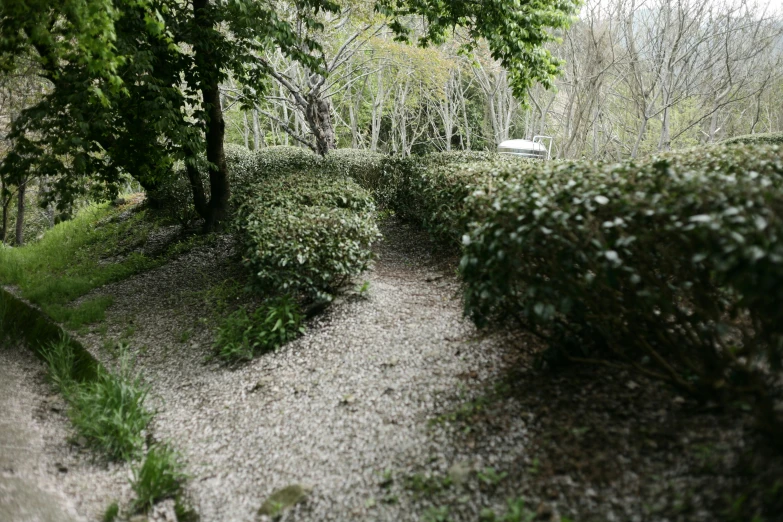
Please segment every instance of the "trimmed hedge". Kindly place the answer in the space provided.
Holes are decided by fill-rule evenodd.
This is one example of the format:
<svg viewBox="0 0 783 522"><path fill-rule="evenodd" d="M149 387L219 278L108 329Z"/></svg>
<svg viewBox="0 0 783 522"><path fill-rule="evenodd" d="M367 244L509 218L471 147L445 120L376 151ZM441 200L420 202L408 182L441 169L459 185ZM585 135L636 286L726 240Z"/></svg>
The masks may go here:
<svg viewBox="0 0 783 522"><path fill-rule="evenodd" d="M783 133L761 133L763 134L740 135L722 141L721 144L727 145L738 144L752 145L777 144L783 144Z"/></svg>
<svg viewBox="0 0 783 522"><path fill-rule="evenodd" d="M385 178L390 188L389 204L401 218L420 224L438 241L448 244L456 244L466 226L464 206L464 201L474 188L490 182L486 177L483 165L515 165L533 163L532 161L490 152L466 152L461 151L437 153L422 157L390 158L385 163Z"/></svg>
<svg viewBox="0 0 783 522"><path fill-rule="evenodd" d="M253 169L256 174L261 175L271 174L275 175L284 174L288 174L304 170L310 170L318 167L321 162L321 157L306 149L290 146L275 146L261 149L255 152Z"/></svg>
<svg viewBox="0 0 783 522"><path fill-rule="evenodd" d="M371 244L380 237L375 220L375 207L371 195L348 177L312 170L303 170L289 174L269 175L251 190L252 196L245 199L238 209L236 221L245 250L244 262L252 271L259 289L264 292L302 294L312 299L327 300L350 278L366 269L372 257Z"/></svg>
<svg viewBox="0 0 783 522"><path fill-rule="evenodd" d="M470 221L460 269L464 280L466 312L480 325L520 322L550 336L554 349L549 355L580 361L609 358L623 360L647 374L666 380L696 395L730 401L739 398L754 407L763 426L770 430L781 428L780 414L775 412L783 355L783 155L780 147L723 146L655 157L644 163L607 164L575 162L537 166L490 166L475 175L494 181L468 197L466 218Z"/></svg>

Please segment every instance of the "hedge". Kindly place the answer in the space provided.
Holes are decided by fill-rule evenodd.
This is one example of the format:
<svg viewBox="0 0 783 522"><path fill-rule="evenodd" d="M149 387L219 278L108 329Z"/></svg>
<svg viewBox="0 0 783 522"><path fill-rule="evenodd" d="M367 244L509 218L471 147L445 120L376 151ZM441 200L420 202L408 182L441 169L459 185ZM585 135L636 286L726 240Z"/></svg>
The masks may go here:
<svg viewBox="0 0 783 522"><path fill-rule="evenodd" d="M506 164L513 165L537 163L515 157L486 152L460 152L433 153L425 157L389 158L385 164L385 180L390 194L387 198L388 203L401 218L419 224L429 231L435 239L446 244L456 244L454 238L459 238L465 226L463 203L474 187L490 182L484 176L483 164L501 165Z"/></svg>
<svg viewBox="0 0 783 522"><path fill-rule="evenodd" d="M371 244L380 237L375 220L375 207L371 195L348 177L314 170L302 170L297 172L269 175L251 189L252 196L245 199L237 210L236 223L245 251L243 262L251 269L258 288L265 293L301 294L311 299L328 300L351 277L365 271L372 257Z"/></svg>
<svg viewBox="0 0 783 522"><path fill-rule="evenodd" d="M751 145L778 144L783 144L783 133L762 133L758 134L742 135L726 139L720 143L726 145L739 144Z"/></svg>
<svg viewBox="0 0 783 522"><path fill-rule="evenodd" d="M460 269L465 283L465 310L479 325L521 323L547 335L552 342L551 355L581 362L608 358L623 361L649 375L664 379L695 395L731 401L741 399L754 408L763 427L772 430L781 428L780 414L775 412L775 402L780 399L781 359L783 355L783 155L779 146L721 146L656 157L646 162L610 164L575 162L538 166L490 166L475 174L494 181L471 195L466 202L466 219L471 223L464 238L464 253Z"/></svg>

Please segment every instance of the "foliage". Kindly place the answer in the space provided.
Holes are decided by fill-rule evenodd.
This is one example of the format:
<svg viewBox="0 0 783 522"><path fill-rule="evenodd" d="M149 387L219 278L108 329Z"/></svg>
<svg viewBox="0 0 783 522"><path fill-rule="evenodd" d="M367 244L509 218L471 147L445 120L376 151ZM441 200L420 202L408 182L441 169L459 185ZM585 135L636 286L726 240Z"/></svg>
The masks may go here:
<svg viewBox="0 0 783 522"><path fill-rule="evenodd" d="M773 144L783 144L783 133L761 133L759 134L753 134L737 136L724 140L720 143L727 145L738 144L754 145Z"/></svg>
<svg viewBox="0 0 783 522"><path fill-rule="evenodd" d="M84 436L89 444L104 452L111 459L128 460L138 454L143 443L142 433L152 419L152 414L143 406L147 395L147 389L141 383L138 377L134 377L124 369L121 374L115 375L103 372L99 374L97 381L88 383L73 389L69 398L72 406L69 413L73 423L80 435Z"/></svg>
<svg viewBox="0 0 783 522"><path fill-rule="evenodd" d="M275 146L262 149L256 153L256 167L259 172L273 174L290 174L302 170L307 170L315 168L320 163L320 157L308 150L299 147L285 146Z"/></svg>
<svg viewBox="0 0 783 522"><path fill-rule="evenodd" d="M239 206L236 225L245 248L243 263L251 269L257 286L264 292L301 293L311 298L329 300L331 295L352 276L361 273L368 265L372 256L370 245L380 236L374 220L375 206L369 193L349 178L324 172L302 170L288 175L270 175L263 183L251 188L248 193L252 195Z"/></svg>
<svg viewBox="0 0 783 522"><path fill-rule="evenodd" d="M321 163L323 169L337 175L353 179L360 186L369 191L378 199L376 194L383 184L383 166L386 157L379 153L364 150L352 149L336 149L331 151L323 159Z"/></svg>
<svg viewBox="0 0 783 522"><path fill-rule="evenodd" d="M172 176L174 161L183 159L189 167L206 169L209 164L210 186L220 192L198 211L221 211L229 188L222 155L223 125L221 108L214 103L219 84L230 74L245 86L245 95L253 99L265 88L263 68L248 66L256 62L254 53L267 46L276 47L317 71L321 62L302 49L317 53L321 46L317 40L300 36L295 27L278 17L274 3L260 0L217 4L203 0L185 3L162 0L113 0L88 3L72 0L57 9L41 8L32 10L17 2L3 3L3 61L10 69L20 55L33 54L39 63L41 75L51 82L52 88L40 102L24 111L13 123L13 148L0 167L0 172L12 182L25 173L50 176L56 181L51 195L59 197L58 203L66 204L90 188L115 197L122 172L131 173L148 190ZM319 27L315 15L322 11L334 11L338 6L327 0L310 0L300 3L303 27ZM199 192L204 203L203 188L194 184L194 194ZM63 32L49 35L54 28ZM101 40L100 49L92 49Z"/></svg>
<svg viewBox="0 0 783 522"><path fill-rule="evenodd" d="M467 203L469 227L460 271L465 282L465 310L478 324L520 322L549 336L555 349L549 355L579 361L606 357L626 362L646 374L670 381L686 391L702 397L747 401L755 408L762 427L771 430L780 421L774 412L773 398L783 356L783 293L783 158L779 147L717 147L655 157L644 163L605 164L586 162L522 166L489 166L482 176L494 180L472 194Z"/></svg>
<svg viewBox="0 0 783 522"><path fill-rule="evenodd" d="M486 182L483 176L482 162L494 162L498 164L524 162L528 160L486 152L450 152L433 154L420 158L413 157L399 160L391 159L386 163L387 178L393 188L391 204L400 217L421 224L438 240L447 243L456 244L466 226L463 202L472 191L472 187Z"/></svg>
<svg viewBox="0 0 783 522"><path fill-rule="evenodd" d="M466 27L469 37L464 46L465 50L473 50L482 37L487 41L493 58L500 61L509 72L515 94L522 100L528 89L537 82L550 86L561 62L553 57L543 44L557 40L548 29L565 29L570 25L579 2L568 0L544 0L533 3L513 2L498 0L475 2L464 0L445 2L433 2L425 0L380 0L378 4L381 11L395 16L420 15L426 19L426 31L419 39L419 45L437 44L442 43L448 33L458 26ZM411 31L395 19L390 25L400 38L406 39Z"/></svg>
<svg viewBox="0 0 783 522"><path fill-rule="evenodd" d="M255 104L266 89L270 64L258 59L265 49L275 49L317 75L326 72L325 53L318 33L323 30L323 15L338 13L341 5L330 0L306 0L296 3L296 20L288 20L275 2L260 0L229 2L150 0L70 0L51 10L38 0L31 9L29 2L9 1L2 5L3 38L0 42L0 61L4 70L13 70L21 56L34 56L41 75L53 86L43 99L15 119L10 137L14 146L0 166L0 174L12 185L31 172L54 180L51 198L63 206L91 190L96 196L116 196L121 177L130 172L148 191L178 175L172 165L184 160L196 207L208 230L224 219L230 187L223 151L224 126L219 87L230 78L240 86L243 105ZM510 70L517 93L521 95L537 80L549 85L558 63L542 45L553 39L548 29L566 28L576 5L569 0L537 2L535 6L511 4L502 1L433 3L414 0L382 0L377 8L394 19L392 26L401 36L405 31L401 21L414 13L427 19L427 31L419 44L440 43L447 30L458 25L468 30L468 48L472 48L480 37L487 37L492 54ZM209 173L211 195L207 199L198 168Z"/></svg>
<svg viewBox="0 0 783 522"><path fill-rule="evenodd" d="M119 504L115 501L110 504L105 511L102 520L104 522L114 522L118 518L119 514Z"/></svg>
<svg viewBox="0 0 783 522"><path fill-rule="evenodd" d="M50 345L43 355L48 362L50 380L56 385L70 405L69 416L79 435L85 438L88 444L99 449L110 459L129 460L140 452L144 441L142 434L152 418L152 414L144 405L147 394L147 390L138 377L133 375L128 359L123 356L119 373L113 375L99 368L95 381L78 381L73 379L74 351L66 338Z"/></svg>
<svg viewBox="0 0 783 522"><path fill-rule="evenodd" d="M200 217L193 206L193 194L191 185L184 165L178 165L174 170L174 174L158 183L153 189L147 191L148 197L168 215L177 222L187 224ZM236 188L234 196L242 197L245 187L257 180L253 177L260 172L256 167L256 155L242 145L226 144L225 153L229 179L229 183ZM201 167L199 172L207 199L211 196L209 185L209 175L206 167Z"/></svg>
<svg viewBox="0 0 783 522"><path fill-rule="evenodd" d="M292 340L305 331L302 322L304 318L295 302L286 296L264 303L253 311L250 315L245 308L241 308L226 317L217 331L215 346L218 356L225 361L233 362L252 359L256 354L272 351Z"/></svg>
<svg viewBox="0 0 783 522"><path fill-rule="evenodd" d="M152 507L156 502L169 498L175 498L179 496L183 483L187 478L183 471L184 465L179 455L166 444L158 444L152 446L148 451L142 464L134 469L131 485L136 497L133 504L134 510L146 510Z"/></svg>
<svg viewBox="0 0 783 522"><path fill-rule="evenodd" d="M50 344L47 350L43 352L44 359L47 363L48 379L60 393L66 394L74 383L73 370L75 362L75 355L73 350L69 343L67 338L63 338L58 341Z"/></svg>
<svg viewBox="0 0 783 522"><path fill-rule="evenodd" d="M209 240L208 236L174 242L162 255L153 258L139 252L149 236L159 226L155 216L148 210L131 210L127 206L115 207L103 204L89 206L81 210L73 219L59 224L45 233L39 241L21 248L0 248L0 280L3 284L16 285L23 297L38 305L53 319L75 329L83 325L103 320L105 310L111 303L111 297L100 297L86 300L76 307L69 305L72 301L103 285L124 279L142 271L158 266L168 258L191 248L200 242Z"/></svg>
<svg viewBox="0 0 783 522"><path fill-rule="evenodd" d="M59 4L59 23L50 23L50 3L45 0L4 0L0 7L0 72L13 71L19 58L27 55L26 46L43 50L48 48L50 52L42 52L39 57L45 67L47 60L54 60L54 65L64 61L76 62L88 67L92 73L116 86L122 81L117 75L117 68L123 60L116 55L113 43L115 39L114 25L118 14L111 0L65 0Z"/></svg>

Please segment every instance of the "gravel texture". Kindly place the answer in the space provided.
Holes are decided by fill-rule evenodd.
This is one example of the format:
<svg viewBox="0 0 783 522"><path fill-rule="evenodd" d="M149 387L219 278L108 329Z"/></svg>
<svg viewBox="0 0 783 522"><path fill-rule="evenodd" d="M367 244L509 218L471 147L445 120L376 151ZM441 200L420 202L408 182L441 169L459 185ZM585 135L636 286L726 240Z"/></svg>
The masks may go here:
<svg viewBox="0 0 783 522"><path fill-rule="evenodd" d="M130 498L126 468L96 463L87 449L69 441L73 434L65 414L66 405L45 380L44 365L22 346L0 346L0 520L11 522L71 522L99 519L110 502Z"/></svg>

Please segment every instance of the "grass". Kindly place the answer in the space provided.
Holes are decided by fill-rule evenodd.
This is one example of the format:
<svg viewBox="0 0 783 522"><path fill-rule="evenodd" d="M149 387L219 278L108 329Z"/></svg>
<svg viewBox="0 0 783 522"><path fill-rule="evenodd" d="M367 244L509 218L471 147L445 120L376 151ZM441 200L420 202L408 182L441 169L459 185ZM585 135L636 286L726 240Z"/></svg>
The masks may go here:
<svg viewBox="0 0 783 522"><path fill-rule="evenodd" d="M129 359L125 353L121 354L119 373L113 374L99 368L96 378L89 380L79 380L74 377L75 352L67 336L58 342L52 343L43 351L48 367L48 378L69 403L68 415L79 436L84 437L88 444L113 460L131 461L142 454L144 447L144 434L154 414L145 407L147 388L133 372ZM145 511L161 500L175 497L178 513L182 514L182 520L196 520L195 513L181 502L180 495L183 484L187 478L183 471L184 465L180 456L166 444L158 444L149 448L142 463L134 468L131 486L137 497L131 506L134 511ZM104 521L115 521L119 514L119 507L116 502L108 507L103 516Z"/></svg>
<svg viewBox="0 0 783 522"><path fill-rule="evenodd" d="M150 508L158 501L169 498L178 498L183 484L187 477L182 471L184 466L180 457L177 453L165 444L160 444L150 448L143 463L133 471L132 489L137 494L133 506L134 510L142 511Z"/></svg>
<svg viewBox="0 0 783 522"><path fill-rule="evenodd" d="M104 522L114 522L118 518L119 514L119 506L117 502L113 502L113 503L109 505L104 513L102 520Z"/></svg>
<svg viewBox="0 0 783 522"><path fill-rule="evenodd" d="M59 342L51 344L44 354L48 365L50 380L61 392L69 405L69 416L78 434L86 439L88 444L113 460L130 460L141 453L144 441L143 434L153 415L144 405L148 390L133 373L127 357L123 356L119 373L113 374L99 368L95 380L79 381L73 378L74 352L66 337Z"/></svg>
<svg viewBox="0 0 783 522"><path fill-rule="evenodd" d="M53 319L75 330L85 325L104 321L105 311L112 303L108 296L85 301L77 307L68 306L72 301L103 285L125 279L135 274L158 266L170 258L186 251L197 245L211 240L213 236L194 236L175 243L160 257L150 258L136 251L145 243L147 238L160 224L147 210L138 210L122 221L114 219L128 207L113 207L107 204L93 204L81 210L72 220L61 223L46 232L41 240L20 248L0 248L0 284L17 285L23 297L38 305Z"/></svg>
<svg viewBox="0 0 783 522"><path fill-rule="evenodd" d="M84 301L77 307L69 307L57 304L50 305L47 311L48 315L58 322L63 323L69 328L73 329L77 329L84 325L98 323L105 320L105 311L113 302L113 298L109 296L103 296Z"/></svg>
<svg viewBox="0 0 783 522"><path fill-rule="evenodd" d="M245 308L241 308L226 317L218 328L215 344L215 350L218 357L227 362L236 362L244 360L251 360L256 354L271 351L276 349L304 332L302 324L304 318L295 302L288 298L281 298L262 304L252 313L248 313Z"/></svg>

